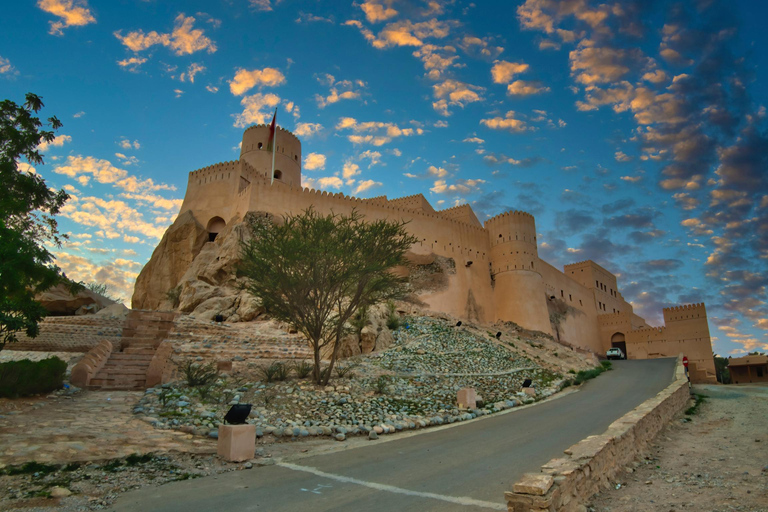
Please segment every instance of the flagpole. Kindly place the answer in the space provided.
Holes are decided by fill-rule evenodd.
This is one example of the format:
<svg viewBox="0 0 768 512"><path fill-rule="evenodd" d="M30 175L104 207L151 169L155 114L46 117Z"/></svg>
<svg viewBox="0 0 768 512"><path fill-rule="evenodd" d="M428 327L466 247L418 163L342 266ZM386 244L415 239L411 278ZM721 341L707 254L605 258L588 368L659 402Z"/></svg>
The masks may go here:
<svg viewBox="0 0 768 512"><path fill-rule="evenodd" d="M277 127L275 123L276 117L277 108L276 107L275 112L273 119L273 127L274 133L273 131L272 150L272 158L271 185L274 183L275 166L276 140Z"/></svg>

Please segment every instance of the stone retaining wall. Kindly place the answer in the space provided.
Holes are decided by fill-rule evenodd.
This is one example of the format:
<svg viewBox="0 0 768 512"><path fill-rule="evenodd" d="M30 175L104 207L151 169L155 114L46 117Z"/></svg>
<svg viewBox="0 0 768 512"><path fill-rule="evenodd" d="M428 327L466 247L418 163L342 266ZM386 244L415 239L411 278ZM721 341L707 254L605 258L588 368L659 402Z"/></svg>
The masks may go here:
<svg viewBox="0 0 768 512"><path fill-rule="evenodd" d="M509 512L574 512L583 509L582 503L601 490L611 485L610 480L643 451L665 425L686 406L690 396L688 381L681 363L682 354L678 359L673 383L656 395L620 418L609 426L605 433L588 437L564 451L565 457L553 459L543 466L540 473L528 473L513 485L513 492L504 493Z"/></svg>
<svg viewBox="0 0 768 512"><path fill-rule="evenodd" d="M92 315L86 316L75 316L47 317L39 323L39 335L34 338L29 338L22 333L16 334L19 341L6 345L5 350L60 352L87 352L98 345L101 341L106 340L111 342L115 350L120 348L123 325L123 319L119 317L103 317Z"/></svg>

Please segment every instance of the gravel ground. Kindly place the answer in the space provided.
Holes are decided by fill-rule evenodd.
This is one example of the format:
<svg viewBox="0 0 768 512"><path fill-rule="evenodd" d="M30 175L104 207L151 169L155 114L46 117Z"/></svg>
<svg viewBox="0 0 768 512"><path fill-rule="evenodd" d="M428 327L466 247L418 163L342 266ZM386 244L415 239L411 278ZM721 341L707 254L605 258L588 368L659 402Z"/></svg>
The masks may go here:
<svg viewBox="0 0 768 512"><path fill-rule="evenodd" d="M707 396L696 414L677 419L660 434L650 452L644 457L635 461L625 472L617 477L612 489L595 496L587 508L591 512L668 512L684 510L714 512L768 512L768 390L768 386L750 385L700 385L694 387L694 392Z"/></svg>

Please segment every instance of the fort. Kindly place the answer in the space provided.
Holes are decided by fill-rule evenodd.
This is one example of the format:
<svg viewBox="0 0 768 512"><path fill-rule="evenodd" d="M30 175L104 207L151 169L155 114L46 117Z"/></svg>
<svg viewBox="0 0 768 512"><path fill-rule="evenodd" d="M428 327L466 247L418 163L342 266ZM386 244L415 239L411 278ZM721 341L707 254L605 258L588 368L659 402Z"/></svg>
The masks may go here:
<svg viewBox="0 0 768 512"><path fill-rule="evenodd" d="M664 327L653 327L637 314L621 294L615 275L591 260L566 265L562 271L539 258L535 220L528 212L507 211L481 223L468 204L436 211L421 193L391 200L385 196L363 199L301 187L301 141L289 131L277 128L273 175L272 152L267 149L269 126L257 125L244 130L239 160L220 163L190 172L185 197L177 218L138 277L132 303L137 309L158 309L167 304L166 294L188 280L200 277L189 273L193 261L232 233L250 211L278 216L299 213L311 206L320 213L345 214L354 209L369 219L394 219L408 222L407 229L419 240L408 253L410 260L431 262L438 258L449 262L443 285L420 291L417 297L428 309L476 322L510 321L530 330L545 332L564 345L602 355L610 347L620 347L630 360L686 354L690 362L690 374L693 382L715 382L715 369L705 306L701 303L663 309ZM182 232L182 224L194 226ZM206 288L212 280L202 279Z"/></svg>

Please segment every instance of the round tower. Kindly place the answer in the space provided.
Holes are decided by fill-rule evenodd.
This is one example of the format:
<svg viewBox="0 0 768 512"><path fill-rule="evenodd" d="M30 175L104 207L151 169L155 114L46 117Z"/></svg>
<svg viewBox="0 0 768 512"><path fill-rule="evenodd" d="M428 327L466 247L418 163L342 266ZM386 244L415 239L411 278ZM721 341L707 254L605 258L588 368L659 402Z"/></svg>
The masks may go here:
<svg viewBox="0 0 768 512"><path fill-rule="evenodd" d="M544 285L541 274L537 266L539 265L534 217L528 213L520 211L509 211L487 220L485 226L490 238L490 270L494 280L494 292L496 308L496 319L512 321L528 329L551 333L551 329Z"/></svg>
<svg viewBox="0 0 768 512"><path fill-rule="evenodd" d="M301 144L298 138L289 131L277 127L275 137L275 156L274 177L276 182L282 182L297 187L301 187ZM272 151L268 150L269 134L270 130L268 125L255 125L246 129L243 135L241 147L240 159L245 161L254 168L257 173L269 179L272 168Z"/></svg>

